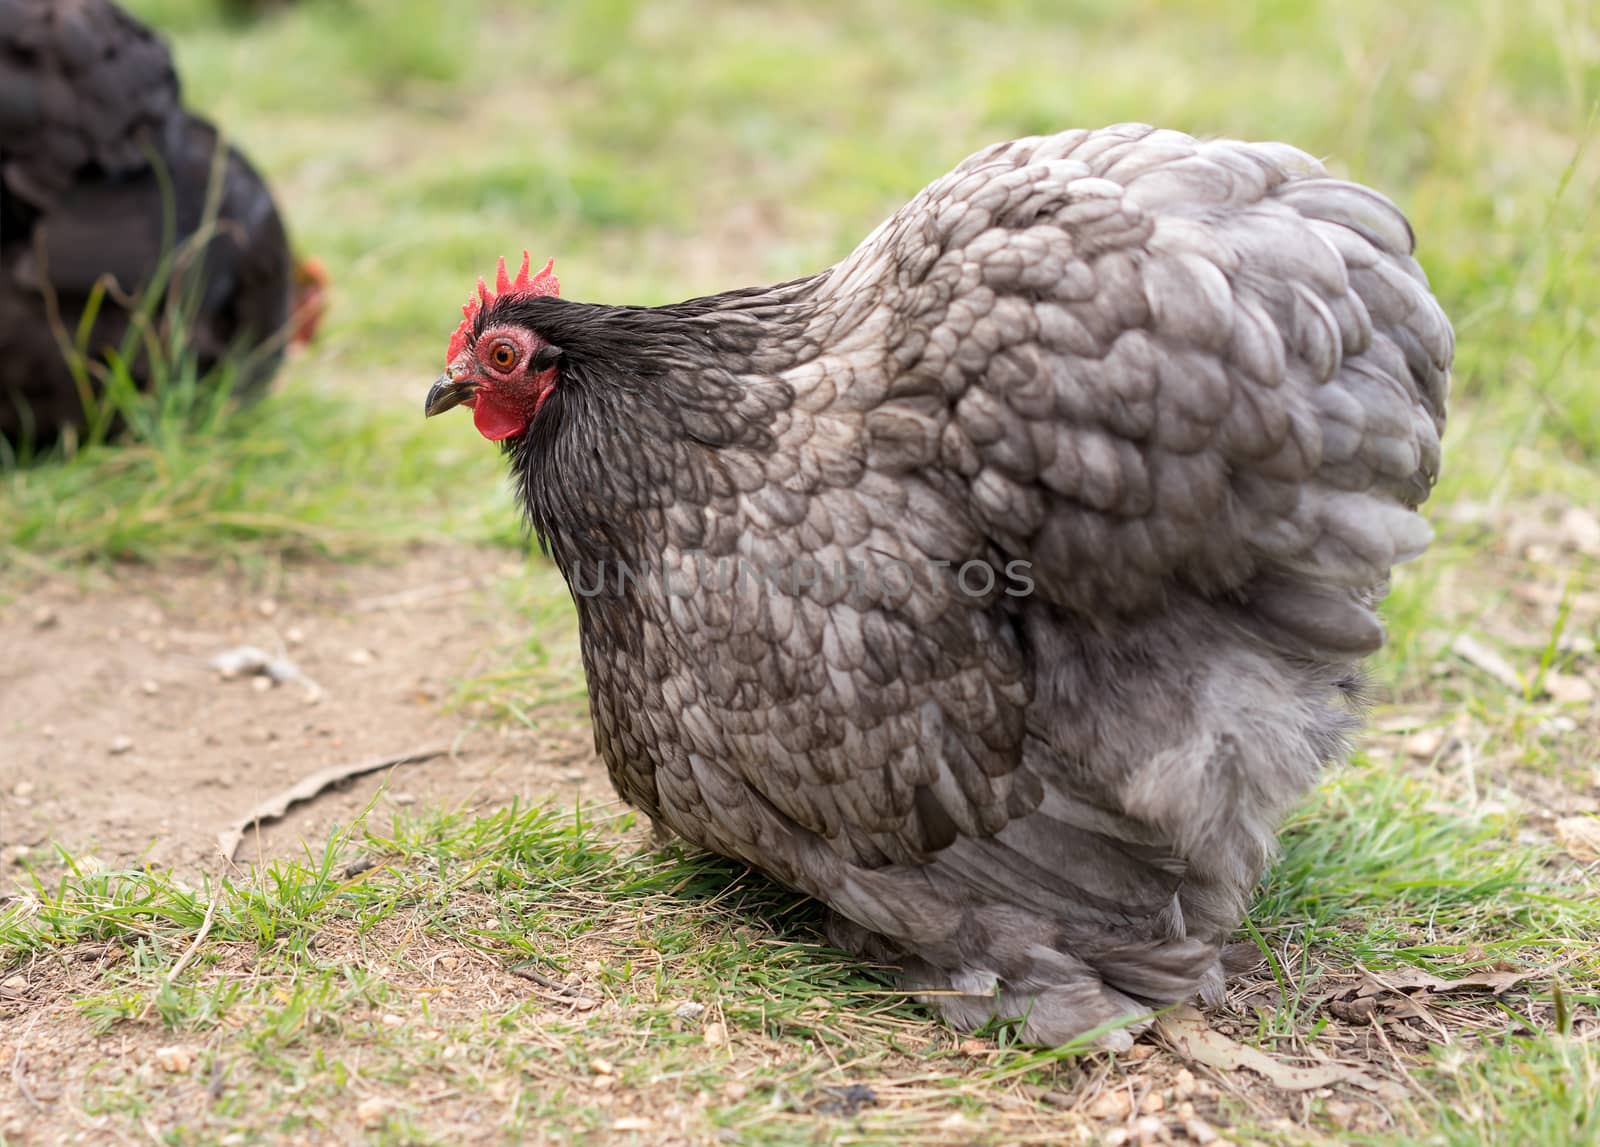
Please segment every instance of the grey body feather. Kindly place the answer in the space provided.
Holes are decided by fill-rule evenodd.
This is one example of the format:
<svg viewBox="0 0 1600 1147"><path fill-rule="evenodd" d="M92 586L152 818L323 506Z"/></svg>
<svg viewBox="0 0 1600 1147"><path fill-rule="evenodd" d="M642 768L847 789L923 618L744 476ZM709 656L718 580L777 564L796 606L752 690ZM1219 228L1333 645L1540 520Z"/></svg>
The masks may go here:
<svg viewBox="0 0 1600 1147"><path fill-rule="evenodd" d="M1049 1044L1221 985L1220 956L1270 855L1279 821L1354 730L1360 659L1384 640L1376 610L1392 566L1423 551L1430 533L1417 512L1436 476L1454 335L1414 257L1410 226L1384 197L1326 176L1315 159L1284 145L1201 140L1127 124L1001 144L976 154L922 192L836 267L806 280L659 308L602 308L550 298L491 309L483 321L522 321L564 351L557 390L511 455L531 520L576 588L581 626L598 747L622 795L691 841L754 865L833 908L838 942L901 966L911 988L968 993L931 998L959 1028L1019 1015L1026 1038ZM964 562L1025 569L1031 593L1009 580L958 579ZM793 576L809 560L826 569L896 570L895 578ZM734 559L784 576L716 578Z"/></svg>

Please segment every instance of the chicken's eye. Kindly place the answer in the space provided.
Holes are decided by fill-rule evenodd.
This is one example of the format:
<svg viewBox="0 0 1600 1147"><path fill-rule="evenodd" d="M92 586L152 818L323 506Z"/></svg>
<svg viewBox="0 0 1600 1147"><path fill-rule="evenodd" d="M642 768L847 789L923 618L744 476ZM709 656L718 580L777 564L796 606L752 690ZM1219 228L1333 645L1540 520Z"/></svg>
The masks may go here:
<svg viewBox="0 0 1600 1147"><path fill-rule="evenodd" d="M502 342L495 345L491 351L490 360L495 367L503 371L509 369L515 364L517 357L517 352L511 344Z"/></svg>

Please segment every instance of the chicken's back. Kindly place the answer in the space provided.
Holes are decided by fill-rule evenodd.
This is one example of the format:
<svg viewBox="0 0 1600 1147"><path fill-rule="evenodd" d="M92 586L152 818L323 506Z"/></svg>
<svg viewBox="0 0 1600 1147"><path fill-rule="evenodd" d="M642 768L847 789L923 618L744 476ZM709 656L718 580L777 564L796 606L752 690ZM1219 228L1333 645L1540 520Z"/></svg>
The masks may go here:
<svg viewBox="0 0 1600 1147"><path fill-rule="evenodd" d="M870 296L878 311L857 329L888 331L878 375L884 390L861 420L872 466L934 490L920 548L931 556L1026 562L1034 594L1004 605L1023 656L1028 693L1018 773L1038 782L1038 803L994 832L963 834L916 875L945 888L958 929L921 926L922 939L897 948L935 987L968 979L1000 995L943 1004L969 1026L996 1014L1027 1014L1030 1032L1050 1043L1117 1015L1119 994L1157 1002L1220 983L1216 955L1241 918L1282 816L1354 730L1360 659L1383 641L1376 610L1393 565L1421 553L1430 534L1416 511L1436 479L1454 335L1413 256L1413 235L1402 214L1376 192L1328 177L1316 161L1288 146L1213 142L1132 125L1004 144L977 154L925 192L833 271L818 293L847 308Z"/></svg>

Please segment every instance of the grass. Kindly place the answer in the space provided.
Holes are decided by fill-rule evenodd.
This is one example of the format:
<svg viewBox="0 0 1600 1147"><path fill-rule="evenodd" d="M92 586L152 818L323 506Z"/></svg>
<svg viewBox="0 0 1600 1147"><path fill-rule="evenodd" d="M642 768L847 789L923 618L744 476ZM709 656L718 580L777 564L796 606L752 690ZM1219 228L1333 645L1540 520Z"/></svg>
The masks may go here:
<svg viewBox="0 0 1600 1147"><path fill-rule="evenodd" d="M0 914L0 956L41 994L68 1000L94 1031L135 1039L150 1063L159 1044L188 1056L181 1071L108 1076L81 1090L85 1111L129 1114L161 1108L171 1143L207 1143L228 1128L344 1136L368 1130L379 1142L441 1142L418 1091L458 1097L455 1120L495 1119L498 1135L577 1143L619 1127L701 1143L731 1130L739 1143L944 1141L952 1129L985 1142L1022 1142L1082 1125L1054 1111L1115 1087L1151 1066L1112 1063L1081 1046L1047 1052L959 1040L901 998L881 976L825 948L817 907L734 865L690 854L637 852L627 817L593 820L584 811L509 808L481 818L430 812L383 831L341 829L320 853L195 888L163 872L84 870L71 859ZM1533 971L1531 986L1513 999L1444 1001L1452 1042L1411 1061L1411 1072L1430 1081L1422 1111L1460 1118L1426 1135L1400 1111L1385 1142L1491 1142L1460 1102L1500 1110L1508 1142L1574 1142L1595 1128L1597 1070L1592 1017L1600 902L1575 874L1549 870L1549 851L1499 852L1503 826L1433 810L1418 786L1371 766L1347 771L1288 829L1284 858L1251 915L1272 965L1283 1006L1258 1012L1263 1046L1340 1056L1350 1032L1316 1031L1316 1009L1295 1003L1339 971L1423 966L1445 975L1503 960ZM1198 1099L1211 1119L1264 1135L1258 1097L1211 1088ZM868 1087L877 1103L839 1119L843 1088ZM1565 1033L1550 1019L1556 983L1564 988Z"/></svg>
<svg viewBox="0 0 1600 1147"><path fill-rule="evenodd" d="M1220 1026L1279 1057L1339 1059L1405 1089L1405 1098L1272 1091L1247 1072L1192 1074L1165 1051L1143 1062L961 1042L820 942L814 910L759 879L697 856L638 854L623 824L524 808L477 819L431 811L392 829L358 825L317 855L193 888L171 873L77 870L70 848L0 914L0 970L85 1025L76 1062L107 1062L67 1096L83 1131L198 1143L305 1135L374 1141L1062 1142L1127 1128L1110 1096L1158 1094L1242 1140L1454 1144L1599 1142L1600 891L1593 862L1562 846L1559 825L1594 805L1600 723L1564 681L1600 682L1594 555L1569 515L1600 505L1600 21L1582 0L1198 4L961 0L773 5L306 0L254 21L223 17L209 0L143 0L130 5L170 33L186 90L274 180L300 248L328 263L336 292L322 342L289 363L271 400L234 412L160 395L131 439L0 472L0 569L0 595L47 570L133 561L248 566L288 557L379 558L408 543L524 545L496 458L462 418L424 425L417 410L467 287L503 253L552 254L573 297L650 303L811 271L837 258L922 184L991 139L1133 118L1209 134L1286 138L1394 196L1416 223L1422 261L1458 330L1457 370L1432 552L1396 576L1370 737L1294 817L1250 919L1268 964L1242 984ZM508 727L574 720L582 683L559 579L538 565L497 603L535 637L506 646L497 672L458 683L455 702ZM1499 966L1530 974L1505 993L1382 994L1377 1028L1337 1017L1328 1002L1360 977L1419 967L1446 979ZM1520 678L1511 689L1453 650L1464 633L1500 652ZM839 1088L870 1085L879 1102L858 1111ZM193 1061L169 1073L154 1052L170 1043ZM379 866L346 877L346 860L364 853Z"/></svg>

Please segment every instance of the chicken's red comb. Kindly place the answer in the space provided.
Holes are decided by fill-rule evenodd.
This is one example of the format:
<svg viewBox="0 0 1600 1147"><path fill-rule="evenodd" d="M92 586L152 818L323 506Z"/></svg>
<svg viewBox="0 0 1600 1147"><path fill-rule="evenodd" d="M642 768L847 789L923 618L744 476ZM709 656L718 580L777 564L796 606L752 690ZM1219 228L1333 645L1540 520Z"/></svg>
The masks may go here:
<svg viewBox="0 0 1600 1147"><path fill-rule="evenodd" d="M524 250L520 269L514 279L509 276L504 257L500 258L497 265L495 289L491 291L483 279L479 279L476 292L462 307L464 319L450 340L446 362L453 362L470 337L474 322L482 306L486 306L507 295L544 296L559 294L559 283L553 272L553 259L548 260L546 266L534 276L529 275L531 262L529 252Z"/></svg>

